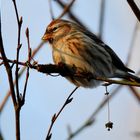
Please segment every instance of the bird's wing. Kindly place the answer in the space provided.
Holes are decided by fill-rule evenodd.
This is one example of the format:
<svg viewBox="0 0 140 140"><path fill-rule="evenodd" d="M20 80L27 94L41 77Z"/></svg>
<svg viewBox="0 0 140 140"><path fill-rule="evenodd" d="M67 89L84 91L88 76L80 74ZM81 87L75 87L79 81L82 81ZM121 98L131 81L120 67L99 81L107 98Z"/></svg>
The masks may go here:
<svg viewBox="0 0 140 140"><path fill-rule="evenodd" d="M134 71L126 67L119 57L117 55L110 47L100 40L97 36L90 32L86 30L85 32L84 30L84 33L98 44L100 44L98 45L102 47L109 53L110 57L111 55L112 61L115 67L126 72L130 72L134 73Z"/></svg>

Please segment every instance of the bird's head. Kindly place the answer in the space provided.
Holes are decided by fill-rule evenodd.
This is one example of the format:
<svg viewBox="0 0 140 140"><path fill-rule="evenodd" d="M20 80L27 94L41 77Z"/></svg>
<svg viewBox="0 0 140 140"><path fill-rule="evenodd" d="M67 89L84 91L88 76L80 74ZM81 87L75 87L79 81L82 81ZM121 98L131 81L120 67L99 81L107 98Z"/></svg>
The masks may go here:
<svg viewBox="0 0 140 140"><path fill-rule="evenodd" d="M42 40L47 41L49 41L51 43L54 41L60 40L59 39L64 37L65 36L69 33L71 29L71 25L70 22L69 22L65 20L59 19L55 19L57 20L53 20L48 26L46 30L44 36L43 34Z"/></svg>

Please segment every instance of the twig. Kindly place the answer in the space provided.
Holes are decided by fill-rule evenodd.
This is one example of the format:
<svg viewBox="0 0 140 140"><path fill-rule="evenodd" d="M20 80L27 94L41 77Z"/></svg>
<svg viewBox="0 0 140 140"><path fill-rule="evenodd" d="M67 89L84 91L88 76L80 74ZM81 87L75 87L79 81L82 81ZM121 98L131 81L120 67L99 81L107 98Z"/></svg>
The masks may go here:
<svg viewBox="0 0 140 140"><path fill-rule="evenodd" d="M19 60L19 54L21 46L22 46L20 42L21 34L21 28L22 24L23 20L22 22L22 17L19 18L17 7L16 2L16 0L12 0L13 2L16 15L18 27L18 35L17 44L17 48L16 61L18 62ZM19 68L17 63L16 64L16 69L15 73L16 81L16 86L17 98L19 102L20 99L19 87L18 76Z"/></svg>
<svg viewBox="0 0 140 140"><path fill-rule="evenodd" d="M66 11L68 12L69 17L80 25L85 28L85 25L73 14L70 10ZM66 6L66 4L65 4L60 0L55 1L63 8L67 7ZM87 30L87 27L86 28Z"/></svg>
<svg viewBox="0 0 140 140"><path fill-rule="evenodd" d="M1 113L3 109L8 100L11 93L10 94L10 90L6 93L5 97L0 105L0 111ZM31 58L32 57L33 58L42 47L44 44L44 42L41 42L36 49L33 50ZM20 78L24 72L27 66L28 65L25 65L20 71L18 75L18 78ZM11 61L11 63L14 63L14 60L9 60L7 61L10 62ZM14 86L15 84L15 79L14 81ZM1 60L3 58L1 57L0 57ZM22 65L27 64L25 63ZM19 61L19 63L20 63L20 62Z"/></svg>
<svg viewBox="0 0 140 140"><path fill-rule="evenodd" d="M138 21L137 21L134 28L132 36L132 39L130 45L130 50L127 58L127 62L126 65L129 65L129 63L131 59L133 50L132 51L134 44L137 33L138 29L137 31L139 23ZM138 91L133 87L129 86L128 88L129 88L131 92L135 97L138 101L139 103L140 101L140 97ZM139 72L136 74L139 75Z"/></svg>
<svg viewBox="0 0 140 140"><path fill-rule="evenodd" d="M53 21L55 18L53 13L52 2L51 4L52 0L47 1L49 2L49 5L51 18Z"/></svg>
<svg viewBox="0 0 140 140"><path fill-rule="evenodd" d="M104 77L102 77L96 76L91 73L79 73L81 74L74 72L74 73L70 71L69 67L68 67L64 64L60 65L62 66L51 64L50 64L42 65L44 64L32 65L30 63L29 67L33 69L37 70L42 73L48 74L55 73L59 73L60 75L65 77L66 76L71 76L77 78L77 77L80 78L85 78L89 80L94 80L92 79L100 81L107 82L110 84L117 84L124 85L133 86L140 87L140 83L138 83L134 81L130 82L132 81L124 80L115 80ZM28 64L23 62L18 62L19 64L24 66L28 66ZM13 63L17 63L15 60ZM9 60L10 62L13 60ZM71 69L73 69L72 67Z"/></svg>
<svg viewBox="0 0 140 140"><path fill-rule="evenodd" d="M7 59L8 62L13 64L17 64L18 62L18 65L25 66L27 67L27 62L22 62L15 60ZM0 57L1 60L4 60L2 59L4 58Z"/></svg>
<svg viewBox="0 0 140 140"><path fill-rule="evenodd" d="M24 88L23 95L19 95L18 103L16 108L15 109L16 123L16 139L19 140L20 140L20 112L21 108L24 104L25 100L25 97L27 86L29 75L29 67L27 67L26 78ZM31 50L29 40L29 33L27 28L26 33L26 35L28 43L28 60L30 63L31 57Z"/></svg>
<svg viewBox="0 0 140 140"><path fill-rule="evenodd" d="M58 18L58 19L63 17L70 9L74 3L75 1L76 0L71 0L71 2L67 5L65 6L63 11L59 17Z"/></svg>
<svg viewBox="0 0 140 140"><path fill-rule="evenodd" d="M29 75L29 65L27 68L26 74L26 78L24 88L22 100L24 105L25 100L25 97L27 86ZM31 59L31 50L30 45L29 34L29 30L27 27L26 31L26 35L28 44L28 63L30 63Z"/></svg>
<svg viewBox="0 0 140 140"><path fill-rule="evenodd" d="M127 58L126 66L128 66L132 56L132 53L134 45L135 40L137 33L138 29L137 31L139 23L140 22L136 22L134 27L132 35L132 40L131 38L129 49L130 47L129 52Z"/></svg>
<svg viewBox="0 0 140 140"><path fill-rule="evenodd" d="M13 78L11 69L7 59L3 45L2 35L1 30L1 16L0 19L0 51L3 61L5 67L7 72L9 82L11 94L14 106L16 106L17 105L15 93L13 81Z"/></svg>
<svg viewBox="0 0 140 140"><path fill-rule="evenodd" d="M104 19L105 11L105 3L106 1L105 0L101 0L100 12L100 16L98 17L100 17L99 24L99 35L98 35L101 40L102 40L103 32Z"/></svg>
<svg viewBox="0 0 140 140"><path fill-rule="evenodd" d="M140 11L138 7L135 3L134 0L127 0L127 1L135 15L140 22Z"/></svg>
<svg viewBox="0 0 140 140"><path fill-rule="evenodd" d="M64 6L64 10L63 11L57 18L58 19L62 18L70 9L72 6L75 0L71 0L71 2L69 4ZM51 4L52 0L49 0L49 5L51 18L53 21L55 18L53 13L52 2Z"/></svg>
<svg viewBox="0 0 140 140"><path fill-rule="evenodd" d="M77 86L70 94L63 105L60 109L58 113L57 114L55 113L52 118L50 126L48 130L46 140L50 140L52 135L51 131L54 124L57 119L63 110L73 99L71 96L72 96L74 92L79 88Z"/></svg>
<svg viewBox="0 0 140 140"><path fill-rule="evenodd" d="M75 132L71 132L67 139L68 140L70 140L79 134L85 129L90 126L93 125L94 121L95 123L95 119L97 115L106 104L107 104L108 100L111 100L118 92L118 90L120 90L122 86L120 85L116 87L110 95L109 98L105 98L96 109L91 115L83 124L83 125L80 126Z"/></svg>
<svg viewBox="0 0 140 140"><path fill-rule="evenodd" d="M40 72L49 74L52 73L58 73L63 76L65 77L66 76L71 76L75 78L77 77L80 78L85 78L89 80L97 80L105 82L108 82L110 84L118 84L122 85L135 86L140 87L140 83L128 81L126 80L115 80L109 79L105 77L102 77L96 76L91 73L76 73L76 71L71 72L70 69L73 70L71 69L75 69L74 68L70 68L65 65L66 64L61 64L60 66L58 65L54 65L51 64L47 65L38 65L32 68L39 70L38 71Z"/></svg>
<svg viewBox="0 0 140 140"><path fill-rule="evenodd" d="M140 104L140 93L133 87L129 87L129 89L130 89L132 93Z"/></svg>
<svg viewBox="0 0 140 140"><path fill-rule="evenodd" d="M82 123L84 124L80 126L76 131L72 133L73 132L70 132L68 137L67 140L70 140L76 136L89 126L93 124L95 122L95 118L96 116L99 112L105 105L106 103L107 105L108 99L106 99L103 101L102 102L93 113L85 122L86 123ZM109 100L111 100L113 96L117 94L115 93L118 93L118 89L119 91L122 87L120 84L112 93L110 96ZM137 28L137 23L134 30L133 36L130 47L132 48L133 46L134 41L135 37L135 35ZM136 96L134 97L137 97L138 101L140 101L140 96L137 95L139 95L136 91L135 93L136 89L134 92L134 87L129 86L130 89L133 90L134 93L132 94ZM127 65L129 62L130 58L132 51L131 53L131 49L130 49L127 61ZM140 74L140 70L139 72L138 76Z"/></svg>
<svg viewBox="0 0 140 140"><path fill-rule="evenodd" d="M84 124L83 122L83 126L82 124L76 131L72 133L73 132L69 133L69 135L68 140L72 140L71 139L76 136L89 126L93 124L95 121L95 117L99 112L105 105L108 101L108 99L105 99L97 108L93 113L87 120ZM131 90L133 95L135 95L135 96L140 103L140 97L138 93L135 89L134 87L129 86L129 87ZM112 93L109 98L110 101L114 95L116 95L117 92L118 94L118 89L119 91L121 87L122 89L122 86L120 84ZM131 42L131 46L130 46L132 49L134 41L135 37L136 30L137 28L137 23L134 30L133 37ZM131 49L130 49L128 57L127 62L126 64L128 65L130 58L132 52ZM138 74L139 76L140 72L140 70Z"/></svg>
<svg viewBox="0 0 140 140"><path fill-rule="evenodd" d="M15 92L14 87L12 73L9 63L8 63L6 55L4 49L2 40L1 31L1 19L0 22L0 41L1 45L0 43L0 49L1 55L3 59L3 60L7 73L10 86L10 90L12 97L13 102L15 110L16 118L16 136L17 140L20 140L20 134L19 131L20 133L19 126L19 113L18 115L19 112L17 110L17 104Z"/></svg>
<svg viewBox="0 0 140 140"><path fill-rule="evenodd" d="M19 18L17 7L16 2L16 0L12 0L13 2L16 15L17 20L18 28L17 48L16 61L17 61L16 66L15 75L16 83L15 81L16 85L17 101L17 106L15 107L15 111L16 127L16 139L19 140L20 140L20 111L23 104L22 103L22 97L20 96L19 87L19 83L18 79L19 81L18 77L19 69L18 65L19 67L18 61L19 63L19 55L20 49L22 45L20 42L21 36L21 28L22 24L23 20L22 22L22 17Z"/></svg>

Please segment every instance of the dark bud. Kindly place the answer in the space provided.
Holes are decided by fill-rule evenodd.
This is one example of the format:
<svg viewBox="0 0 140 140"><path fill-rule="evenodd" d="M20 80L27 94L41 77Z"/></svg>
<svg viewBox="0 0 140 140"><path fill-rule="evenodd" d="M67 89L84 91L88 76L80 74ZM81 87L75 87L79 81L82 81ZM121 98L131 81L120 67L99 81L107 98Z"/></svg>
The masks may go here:
<svg viewBox="0 0 140 140"><path fill-rule="evenodd" d="M26 37L29 38L29 28L27 26L25 33L26 33Z"/></svg>
<svg viewBox="0 0 140 140"><path fill-rule="evenodd" d="M22 24L23 20L22 15L19 20L20 26Z"/></svg>
<svg viewBox="0 0 140 140"><path fill-rule="evenodd" d="M51 121L54 122L56 119L56 112L53 116Z"/></svg>

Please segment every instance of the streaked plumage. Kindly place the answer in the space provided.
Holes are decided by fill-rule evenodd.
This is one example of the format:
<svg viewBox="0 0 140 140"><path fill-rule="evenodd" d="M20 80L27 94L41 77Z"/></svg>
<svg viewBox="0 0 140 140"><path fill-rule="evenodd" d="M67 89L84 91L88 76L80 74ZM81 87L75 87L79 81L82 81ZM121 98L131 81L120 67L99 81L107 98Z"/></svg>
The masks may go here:
<svg viewBox="0 0 140 140"><path fill-rule="evenodd" d="M129 80L133 80L139 82L140 82L140 78L137 77L129 73L133 72L134 71L128 68L127 68L111 48L105 44L98 38L92 33L88 31L79 25L70 21L59 19L53 21L49 24L43 37L43 40L49 41L52 46L53 52L53 59L55 63L55 64L64 63L71 68L75 67L77 73L88 72L93 74L93 75L102 77L111 78L117 77L118 78L123 78ZM77 86L90 87L96 87L99 83L99 81L86 79L87 78L82 78L74 77L76 78L66 77L69 80Z"/></svg>

